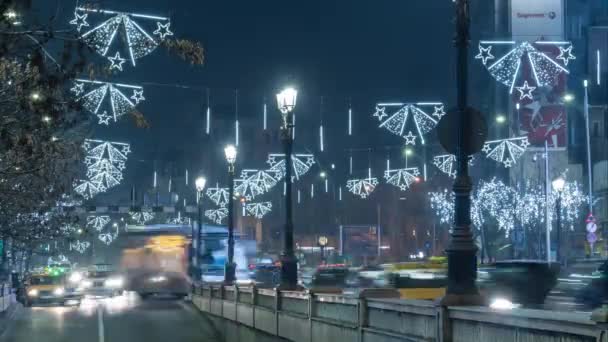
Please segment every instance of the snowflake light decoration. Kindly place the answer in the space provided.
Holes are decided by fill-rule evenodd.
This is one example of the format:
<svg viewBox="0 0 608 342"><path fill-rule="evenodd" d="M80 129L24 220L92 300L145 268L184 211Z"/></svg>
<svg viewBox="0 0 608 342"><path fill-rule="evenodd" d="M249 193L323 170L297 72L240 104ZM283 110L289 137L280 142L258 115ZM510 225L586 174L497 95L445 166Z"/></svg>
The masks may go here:
<svg viewBox="0 0 608 342"><path fill-rule="evenodd" d="M221 188L218 186L214 187L216 188L208 188L206 192L207 196L212 202L221 207L225 207L229 202L229 189L227 188Z"/></svg>
<svg viewBox="0 0 608 342"><path fill-rule="evenodd" d="M169 18L157 16L82 7L76 7L74 17L69 23L76 26L82 40L99 54L111 62L111 68L116 68L122 71L122 64L128 59L133 67L137 66L135 61L153 52L166 37L174 35L170 28L170 22ZM88 23L89 16L104 20L98 25L93 27ZM126 53L126 58L120 57L120 52ZM154 31L150 34L144 27ZM120 60L118 65L115 60ZM120 42L125 42L124 46Z"/></svg>
<svg viewBox="0 0 608 342"><path fill-rule="evenodd" d="M436 127L439 121L446 113L442 103L380 103L376 105L376 111L373 115L380 123L379 127L387 129L388 131L405 139L406 145L415 145L418 138L423 146L425 142L424 136ZM390 108L399 109L391 114L385 113ZM434 111L425 111L427 108ZM408 120L411 116L414 120Z"/></svg>
<svg viewBox="0 0 608 342"><path fill-rule="evenodd" d="M554 84L561 73L569 74L568 65L568 61L575 58L572 54L572 45L570 42L538 41L532 43L528 42L502 41L481 41L479 44L479 53L475 58L481 60L483 64L494 78L499 82L504 84L510 88L511 95L517 84L522 85L516 88L522 92L521 99L532 96L532 91L538 87L550 86ZM526 87L524 83L524 78L523 74L526 70L530 70L536 87ZM542 50L556 46L560 48L561 53L558 57L554 59ZM504 47L510 49L505 55L497 59L491 52ZM562 61L561 63L555 59Z"/></svg>
<svg viewBox="0 0 608 342"><path fill-rule="evenodd" d="M99 191L104 191L119 184L123 180L122 172L126 166L127 156L130 152L130 145L125 143L112 142L97 140L86 139L83 145L86 155L83 163L87 166L87 177L90 182L94 184Z"/></svg>
<svg viewBox="0 0 608 342"><path fill-rule="evenodd" d="M152 220L155 218L155 214L153 212L147 211L142 211L140 212L132 212L129 214L131 219L139 225L143 225Z"/></svg>
<svg viewBox="0 0 608 342"><path fill-rule="evenodd" d="M397 187L402 191L406 191L411 185L419 180L420 173L418 168L405 168L401 169L397 169L391 170L392 169L385 170L384 177L388 183Z"/></svg>
<svg viewBox="0 0 608 342"><path fill-rule="evenodd" d="M448 155L441 155L433 157L433 163L439 170L453 178L457 177L456 176L456 155L446 154ZM469 156L469 165L473 165L473 156Z"/></svg>
<svg viewBox="0 0 608 342"><path fill-rule="evenodd" d="M219 208L215 209L207 210L205 212L205 216L217 224L222 224L222 222L228 215L228 209L226 208Z"/></svg>
<svg viewBox="0 0 608 342"><path fill-rule="evenodd" d="M96 81L92 81L83 79L76 79L75 84L71 91L86 110L97 116L98 120L98 124L109 125L110 121L117 122L120 117L133 111L138 104L146 98L143 95L143 88L139 86L126 84ZM131 92L131 95L126 95L125 92Z"/></svg>
<svg viewBox="0 0 608 342"><path fill-rule="evenodd" d="M246 204L246 212L250 215L255 217L259 219L261 219L267 214L271 212L272 208L272 203L268 201L267 202L251 203Z"/></svg>
<svg viewBox="0 0 608 342"><path fill-rule="evenodd" d="M94 215L91 215L86 218L87 226L93 227L97 232L102 231L105 226L111 221L110 217L105 215L98 216Z"/></svg>
<svg viewBox="0 0 608 342"><path fill-rule="evenodd" d="M515 164L520 157L524 154L529 144L528 137L517 137L508 139L489 141L486 142L482 150L486 155L489 158L501 163L507 168L508 168Z"/></svg>
<svg viewBox="0 0 608 342"><path fill-rule="evenodd" d="M346 186L348 191L361 198L364 199L368 198L369 196L375 189L378 184L377 178L371 176L371 168L368 173L368 177L361 179L354 179L348 180Z"/></svg>
<svg viewBox="0 0 608 342"><path fill-rule="evenodd" d="M77 240L75 241L70 243L69 245L69 249L75 251L76 251L81 254L82 254L90 247L91 243L87 241L83 241Z"/></svg>
<svg viewBox="0 0 608 342"><path fill-rule="evenodd" d="M302 176L306 174L315 163L314 155L310 154L292 154L292 182L295 180L299 180ZM267 162L270 166L270 169L265 172L272 174L276 181L281 181L285 176L286 166L285 154L269 154Z"/></svg>
<svg viewBox="0 0 608 342"><path fill-rule="evenodd" d="M98 239L106 245L109 245L117 239L119 235L119 229L117 225L116 227L112 227L112 229L105 231L99 234L98 235Z"/></svg>

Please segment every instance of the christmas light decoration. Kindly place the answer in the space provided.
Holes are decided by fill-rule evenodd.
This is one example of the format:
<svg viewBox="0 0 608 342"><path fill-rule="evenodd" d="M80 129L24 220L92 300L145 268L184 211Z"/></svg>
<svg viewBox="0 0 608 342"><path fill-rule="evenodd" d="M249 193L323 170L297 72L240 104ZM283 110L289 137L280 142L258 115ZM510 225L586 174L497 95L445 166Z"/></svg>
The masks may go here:
<svg viewBox="0 0 608 342"><path fill-rule="evenodd" d="M103 141L99 140L85 139L83 147L86 153L84 163L87 167L87 177L90 182L94 184L99 191L104 191L119 184L123 180L122 172L126 166L127 156L130 152L130 145L125 143Z"/></svg>
<svg viewBox="0 0 608 342"><path fill-rule="evenodd" d="M62 254L60 254L56 256L50 256L47 261L47 265L51 266L52 265L62 265L71 264L68 258L64 255Z"/></svg>
<svg viewBox="0 0 608 342"><path fill-rule="evenodd" d="M315 163L314 155L310 154L294 154L292 157L292 182L295 180L299 180L302 176L306 174ZM269 154L267 162L270 166L269 172L273 175L276 181L282 180L285 176L285 154Z"/></svg>
<svg viewBox="0 0 608 342"><path fill-rule="evenodd" d="M524 136L525 137L520 137L500 140L488 141L484 144L482 150L486 155L489 158L501 163L508 168L515 164L520 157L524 154L529 144L528 138Z"/></svg>
<svg viewBox="0 0 608 342"><path fill-rule="evenodd" d="M116 224L110 227L110 229L98 234L98 239L102 242L107 245L109 245L117 239L119 235L119 229L117 224Z"/></svg>
<svg viewBox="0 0 608 342"><path fill-rule="evenodd" d="M390 169L385 170L384 177L388 183L397 187L402 191L406 191L411 185L419 180L420 173L418 168L412 168L396 169L392 170Z"/></svg>
<svg viewBox="0 0 608 342"><path fill-rule="evenodd" d="M270 202L261 202L257 203L250 203L246 204L245 209L246 207L246 212L255 217L259 219L261 219L267 214L271 212L272 208L272 203Z"/></svg>
<svg viewBox="0 0 608 342"><path fill-rule="evenodd" d="M76 26L82 40L99 54L112 62L111 67L122 71L122 65L127 59L120 57L119 51L128 51L128 58L132 65L136 67L136 60L148 55L156 49L161 41L174 34L170 30L170 19L163 17L133 13L81 7L76 7L74 17L69 23ZM103 21L98 25L83 32L84 27L90 28L88 21L89 17L100 17ZM151 26L150 30L155 29L151 35L142 27ZM127 46L120 46L124 40Z"/></svg>
<svg viewBox="0 0 608 342"><path fill-rule="evenodd" d="M83 106L87 110L98 117L98 124L109 125L110 121L117 122L119 118L132 112L139 103L146 99L143 95L143 88L139 86L126 84L76 79L74 87L70 89L75 95L77 99ZM125 91L132 91L132 96L125 95Z"/></svg>
<svg viewBox="0 0 608 342"><path fill-rule="evenodd" d="M520 100L527 98L531 100L535 99L534 98L532 93L537 88L535 87L529 86L528 81L524 81L524 85L521 87L515 87L520 93Z"/></svg>
<svg viewBox="0 0 608 342"><path fill-rule="evenodd" d="M79 180L74 183L74 191L80 195L86 200L90 199L97 195L98 193L106 191L105 185L101 184L94 183L88 180Z"/></svg>
<svg viewBox="0 0 608 342"><path fill-rule="evenodd" d="M457 177L456 176L456 155L446 154L448 155L441 155L433 157L433 164L443 172L453 178ZM473 156L469 156L469 166L473 165Z"/></svg>
<svg viewBox="0 0 608 342"><path fill-rule="evenodd" d="M256 170L242 170L240 178L235 180L235 191L239 196L243 196L247 201L251 201L256 197L270 191L278 182L280 178L277 171L271 170L266 171Z"/></svg>
<svg viewBox="0 0 608 342"><path fill-rule="evenodd" d="M373 192L378 184L377 178L371 176L371 169L368 169L368 178L358 179L354 179L348 180L346 185L348 190L355 195L361 197L359 198L366 199Z"/></svg>
<svg viewBox="0 0 608 342"><path fill-rule="evenodd" d="M129 213L129 215L132 221L133 221L139 225L143 225L152 220L155 218L155 214L153 212L149 211L142 211L140 212L133 212Z"/></svg>
<svg viewBox="0 0 608 342"><path fill-rule="evenodd" d="M190 225L191 221L189 217L182 216L180 211L176 217L170 218L167 220L167 224L184 225Z"/></svg>
<svg viewBox="0 0 608 342"><path fill-rule="evenodd" d="M228 212L227 208L216 208L218 209L206 210L205 212L205 216L217 224L222 224L222 221L228 216Z"/></svg>
<svg viewBox="0 0 608 342"><path fill-rule="evenodd" d="M69 247L70 250L72 251L76 251L81 254L82 254L90 247L91 243L87 241L83 241L77 240L73 242L70 242Z"/></svg>
<svg viewBox="0 0 608 342"><path fill-rule="evenodd" d="M217 186L214 188L208 188L206 192L207 196L212 202L221 207L225 207L229 202L229 189L227 188L220 188Z"/></svg>
<svg viewBox="0 0 608 342"><path fill-rule="evenodd" d="M516 82L523 85L516 88L522 92L520 100L531 95L534 87L529 88L525 86L524 80L526 81L522 75L523 70L531 70L535 86L540 87L550 86L556 83L557 78L561 73L569 74L568 65L568 61L575 58L572 54L572 44L568 42L539 41L532 43L528 42L502 41L481 41L479 44L479 53L475 58L480 59L494 78L499 82L504 84L510 88L510 94L516 87ZM549 45L559 47L561 54L555 59L563 61L560 63L542 51L543 47ZM506 47L510 49L505 55L495 61L495 56L490 53L500 47ZM493 63L488 63L491 59ZM522 90L526 90L525 94Z"/></svg>
<svg viewBox="0 0 608 342"><path fill-rule="evenodd" d="M111 221L110 217L105 215L98 216L94 215L93 215L86 217L87 225L88 226L92 227L97 231L102 231L105 226Z"/></svg>
<svg viewBox="0 0 608 342"><path fill-rule="evenodd" d="M380 103L376 105L376 111L373 115L380 123L379 127L387 129L388 131L405 139L407 145L415 145L417 139L420 139L421 145L425 144L424 136L435 128L441 118L445 113L443 104L439 103ZM391 114L387 114L387 110L397 108L399 109ZM429 114L423 109L432 108L433 113ZM411 116L414 120L408 120Z"/></svg>

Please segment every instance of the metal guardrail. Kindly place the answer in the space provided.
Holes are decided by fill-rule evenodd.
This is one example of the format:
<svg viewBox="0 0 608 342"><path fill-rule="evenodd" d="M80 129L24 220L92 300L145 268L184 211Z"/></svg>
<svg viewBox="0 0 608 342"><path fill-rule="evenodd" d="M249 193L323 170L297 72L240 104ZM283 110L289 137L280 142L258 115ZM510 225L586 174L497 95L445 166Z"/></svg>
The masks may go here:
<svg viewBox="0 0 608 342"><path fill-rule="evenodd" d="M210 285L201 285L194 290L193 303L201 311L235 323L230 329L245 327L293 341L311 342L329 341L381 341L396 340L433 342L480 341L521 341L554 342L563 341L608 342L608 325L592 321L588 313L559 313L536 310L519 309L504 311L481 307L442 307L431 301L405 300L394 298L372 298L387 294L377 290L370 295L364 291L360 297L306 292L287 292L249 287Z"/></svg>

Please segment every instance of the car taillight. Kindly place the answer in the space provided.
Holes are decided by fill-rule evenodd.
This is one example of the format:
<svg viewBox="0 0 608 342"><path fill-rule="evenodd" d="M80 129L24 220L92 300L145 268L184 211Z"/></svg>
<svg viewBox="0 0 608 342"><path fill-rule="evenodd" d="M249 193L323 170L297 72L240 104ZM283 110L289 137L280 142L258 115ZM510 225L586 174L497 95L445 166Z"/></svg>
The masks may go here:
<svg viewBox="0 0 608 342"><path fill-rule="evenodd" d="M255 268L255 264L249 264L248 266L249 270L254 270Z"/></svg>

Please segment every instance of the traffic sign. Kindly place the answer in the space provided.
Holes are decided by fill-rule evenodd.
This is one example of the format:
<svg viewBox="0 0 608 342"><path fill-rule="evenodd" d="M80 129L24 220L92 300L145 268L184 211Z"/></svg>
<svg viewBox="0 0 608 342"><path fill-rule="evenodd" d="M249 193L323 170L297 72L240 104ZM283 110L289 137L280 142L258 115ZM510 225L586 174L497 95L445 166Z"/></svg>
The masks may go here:
<svg viewBox="0 0 608 342"><path fill-rule="evenodd" d="M451 109L441 120L438 125L437 130L438 138L443 148L448 152L452 154L457 154L458 150L458 124L460 119L460 115L464 115L464 138L463 144L465 154L472 155L480 151L484 145L487 135L488 128L485 120L482 114L475 109L468 107L462 114L456 109Z"/></svg>

